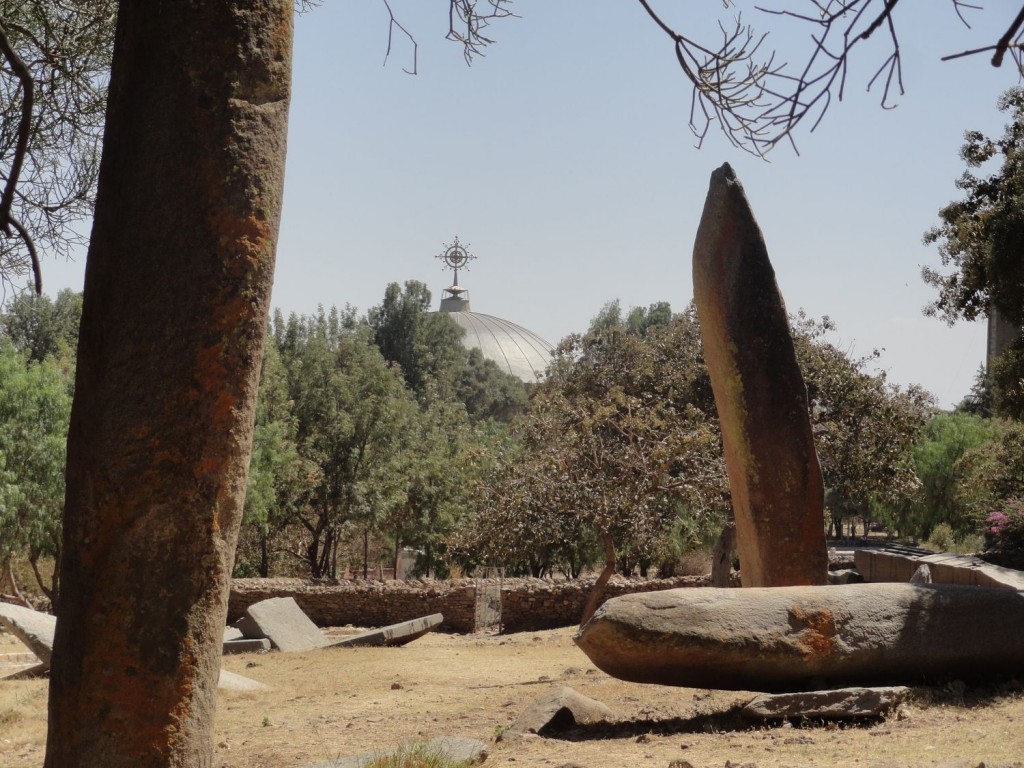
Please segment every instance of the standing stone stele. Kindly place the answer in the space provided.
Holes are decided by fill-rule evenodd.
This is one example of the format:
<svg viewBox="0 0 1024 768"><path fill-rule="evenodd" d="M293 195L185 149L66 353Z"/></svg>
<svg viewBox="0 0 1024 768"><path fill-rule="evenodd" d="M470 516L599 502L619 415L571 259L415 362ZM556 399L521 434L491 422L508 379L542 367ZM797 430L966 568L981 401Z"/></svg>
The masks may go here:
<svg viewBox="0 0 1024 768"><path fill-rule="evenodd" d="M701 327L704 350L722 430L725 459L730 483L743 588L824 584L828 572L823 520L823 484L809 421L806 388L797 362L784 306L762 236L742 188L731 167L727 163L713 173L693 252L693 276L695 303Z"/></svg>

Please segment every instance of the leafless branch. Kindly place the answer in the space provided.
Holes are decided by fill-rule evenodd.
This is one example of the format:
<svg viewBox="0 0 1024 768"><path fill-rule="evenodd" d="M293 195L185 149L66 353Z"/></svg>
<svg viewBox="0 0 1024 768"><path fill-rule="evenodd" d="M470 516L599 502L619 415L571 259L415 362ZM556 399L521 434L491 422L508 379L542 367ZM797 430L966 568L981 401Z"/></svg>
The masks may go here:
<svg viewBox="0 0 1024 768"><path fill-rule="evenodd" d="M814 131L831 104L833 94L841 101L846 91L849 59L854 48L884 27L888 32L888 52L867 83L867 91L877 86L881 91L881 106L886 109L895 107L894 98L904 93L901 51L894 15L900 0L808 0L813 9L809 12L755 6L759 12L811 25L812 49L803 68L795 71L776 61L774 52L766 51L765 36L737 16L729 29L721 25L722 39L717 46L705 46L674 28L652 6L653 0L637 0L646 12L673 42L677 62L693 88L689 123L699 146L705 138L712 122L717 122L728 140L735 146L762 156L784 138L793 144L793 131L806 120ZM1024 5L997 44L946 57L946 59L994 50L993 63L997 67L1008 50L1020 66L1024 40ZM958 19L969 28L965 12L981 8L965 0L950 0Z"/></svg>
<svg viewBox="0 0 1024 768"><path fill-rule="evenodd" d="M20 82L22 93L22 107L15 148L0 200L0 228L10 238L16 233L23 241L30 255L36 293L41 294L42 290L41 267L33 239L27 230L11 213L21 171L28 149L28 143L31 126L34 97L34 82L30 71L11 44L4 24L0 20L0 49L8 65Z"/></svg>
<svg viewBox="0 0 1024 768"><path fill-rule="evenodd" d="M383 3L389 14L389 22L387 47L384 59L385 66L392 50L393 34L396 28L402 32L409 40L413 47L413 66L411 70L407 69L403 66L403 71L413 75L417 74L418 44L413 35L399 22L395 16L388 0L382 0Z"/></svg>
<svg viewBox="0 0 1024 768"><path fill-rule="evenodd" d="M484 56L484 49L494 41L482 33L494 20L519 17L509 9L513 0L449 0L449 31L445 39L461 43L464 47L464 57L467 64L471 64L474 56ZM477 6L483 4L486 10L481 13L477 11Z"/></svg>

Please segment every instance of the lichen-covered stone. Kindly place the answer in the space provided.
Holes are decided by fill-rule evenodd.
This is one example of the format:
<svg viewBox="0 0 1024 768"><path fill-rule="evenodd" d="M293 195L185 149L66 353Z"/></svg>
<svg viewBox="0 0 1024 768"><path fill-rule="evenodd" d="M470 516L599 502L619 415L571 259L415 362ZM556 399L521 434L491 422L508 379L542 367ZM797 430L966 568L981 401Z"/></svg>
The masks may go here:
<svg viewBox="0 0 1024 768"><path fill-rule="evenodd" d="M607 601L575 638L577 644L601 670L615 677L635 682L703 688L780 692L842 684L879 685L952 675L1011 673L1024 669L1024 593L1013 590L931 584L890 583L730 590L714 589L682 589L624 596Z"/></svg>
<svg viewBox="0 0 1024 768"><path fill-rule="evenodd" d="M753 587L825 584L827 564L823 519L823 484L809 421L806 389L796 359L785 308L761 233L739 182L727 163L713 173L693 251L693 285L704 350L722 430L724 451L733 502L742 586Z"/></svg>

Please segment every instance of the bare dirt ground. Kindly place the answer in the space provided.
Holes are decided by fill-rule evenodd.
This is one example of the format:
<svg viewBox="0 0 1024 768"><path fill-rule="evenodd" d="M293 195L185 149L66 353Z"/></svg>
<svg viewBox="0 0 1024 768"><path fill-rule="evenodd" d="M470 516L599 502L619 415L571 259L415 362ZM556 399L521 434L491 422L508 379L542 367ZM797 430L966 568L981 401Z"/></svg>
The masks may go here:
<svg viewBox="0 0 1024 768"><path fill-rule="evenodd" d="M612 768L690 764L694 768L716 767L849 766L868 768L915 766L1024 766L1024 694L1015 680L979 688L954 681L918 689L900 714L863 727L803 724L749 728L728 712L735 705L745 703L754 694L639 685L617 681L598 671L572 642L573 629L531 633L466 636L433 633L403 648L330 649L300 654L271 653L225 656L224 668L271 686L269 692L220 692L214 765L218 768L291 768L445 735L475 738L492 744L485 766L520 768L527 766ZM43 764L47 680L0 681L0 767L38 768ZM562 738L495 739L534 698L561 684L606 703L619 718L614 727L580 728ZM12 637L0 634L0 655L24 650Z"/></svg>

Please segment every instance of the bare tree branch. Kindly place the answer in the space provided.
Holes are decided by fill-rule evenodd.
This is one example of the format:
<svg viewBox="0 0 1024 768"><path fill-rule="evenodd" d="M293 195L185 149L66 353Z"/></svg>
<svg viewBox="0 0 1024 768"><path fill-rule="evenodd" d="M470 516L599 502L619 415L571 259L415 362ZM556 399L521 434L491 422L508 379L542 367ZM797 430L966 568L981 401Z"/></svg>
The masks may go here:
<svg viewBox="0 0 1024 768"><path fill-rule="evenodd" d="M382 0L383 3L389 14L389 23L387 48L384 59L385 66L392 51L393 33L396 28L406 35L413 46L413 66L411 70L403 67L403 71L413 75L417 74L418 44L413 35L399 22L395 16L388 0Z"/></svg>
<svg viewBox="0 0 1024 768"><path fill-rule="evenodd" d="M11 165L0 201L0 227L8 236L12 235L10 220L10 213L21 170L28 148L28 142L31 125L34 96L34 82L30 71L11 44L2 20L0 20L0 49L9 66L20 82L22 93L22 106L20 120L17 130L16 147L11 161Z"/></svg>
<svg viewBox="0 0 1024 768"><path fill-rule="evenodd" d="M813 47L804 66L796 73L777 63L773 52L760 53L766 38L738 15L728 30L722 25L722 43L708 47L674 29L652 5L653 0L637 0L646 12L672 41L678 65L693 86L689 124L700 147L712 122L717 122L727 139L734 145L761 157L784 138L794 146L793 132L806 119L815 130L835 96L842 101L846 90L849 60L853 49L883 27L888 31L888 52L867 83L867 91L877 86L881 89L881 107L893 109L895 97L904 94L901 51L894 15L900 0L810 0L811 12L755 6L760 13L812 25L810 40ZM997 44L949 56L943 60L994 50L992 64L998 67L1009 50L1020 68L1024 33L1024 5ZM981 8L964 0L950 0L955 15L969 28L965 12Z"/></svg>

